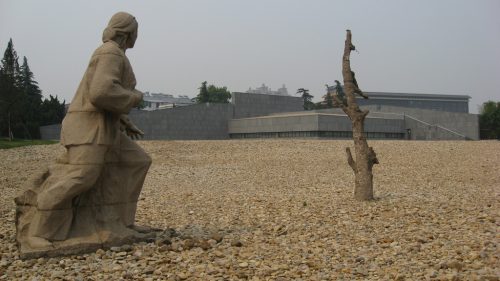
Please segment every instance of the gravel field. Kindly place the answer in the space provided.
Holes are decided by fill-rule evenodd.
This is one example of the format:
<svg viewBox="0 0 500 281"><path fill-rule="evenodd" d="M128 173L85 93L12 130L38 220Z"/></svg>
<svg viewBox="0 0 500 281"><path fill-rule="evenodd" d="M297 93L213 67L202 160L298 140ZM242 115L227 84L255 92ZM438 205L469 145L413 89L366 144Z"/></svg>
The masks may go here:
<svg viewBox="0 0 500 281"><path fill-rule="evenodd" d="M213 141L145 141L139 142L153 158L153 164L147 177L138 207L137 224L169 229L170 239L162 238L152 242L123 246L84 255L45 259L19 260L16 246L14 221L15 209L13 198L19 193L24 182L42 166L50 164L63 149L60 145L44 145L1 150L0 238L1 242L0 280L286 280L500 280L500 249L500 141L369 141L376 151L380 164L374 166L375 202L359 202L352 199L354 176L346 161L344 146L352 146L352 141L291 139L287 140L267 140Z"/></svg>

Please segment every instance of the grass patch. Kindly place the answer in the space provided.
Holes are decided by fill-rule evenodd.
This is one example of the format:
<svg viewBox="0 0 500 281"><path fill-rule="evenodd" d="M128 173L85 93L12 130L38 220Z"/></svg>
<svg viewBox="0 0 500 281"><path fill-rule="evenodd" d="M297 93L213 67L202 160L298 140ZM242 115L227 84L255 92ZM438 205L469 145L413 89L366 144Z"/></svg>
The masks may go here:
<svg viewBox="0 0 500 281"><path fill-rule="evenodd" d="M12 141L7 140L9 139L0 139L0 149L6 149L18 147L36 145L42 145L53 144L58 143L58 141L48 140L31 140L15 139Z"/></svg>

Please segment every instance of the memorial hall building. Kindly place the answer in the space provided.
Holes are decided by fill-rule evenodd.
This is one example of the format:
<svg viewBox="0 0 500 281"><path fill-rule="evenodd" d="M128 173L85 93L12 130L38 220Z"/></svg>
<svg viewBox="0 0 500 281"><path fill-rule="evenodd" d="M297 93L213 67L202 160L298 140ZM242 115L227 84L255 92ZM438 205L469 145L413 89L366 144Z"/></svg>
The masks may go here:
<svg viewBox="0 0 500 281"><path fill-rule="evenodd" d="M263 94L254 92L232 92L231 103L216 103L194 104L156 110L135 110L129 114L134 123L145 132L144 139L159 140L237 139L260 138L308 138L347 139L352 138L351 121L339 108L305 111L302 98L282 94ZM365 121L365 132L368 139L431 140L479 140L478 114L469 114L469 95L447 95L371 92L364 92L370 97L366 100L361 98L357 99L359 106L370 111ZM46 139L59 139L60 124L41 127L42 137Z"/></svg>

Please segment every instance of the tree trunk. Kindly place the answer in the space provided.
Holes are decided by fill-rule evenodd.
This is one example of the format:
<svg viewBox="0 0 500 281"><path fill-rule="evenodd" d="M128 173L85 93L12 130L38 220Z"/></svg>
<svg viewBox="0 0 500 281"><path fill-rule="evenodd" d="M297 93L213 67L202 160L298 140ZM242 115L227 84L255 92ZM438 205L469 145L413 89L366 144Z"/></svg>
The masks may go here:
<svg viewBox="0 0 500 281"><path fill-rule="evenodd" d="M11 113L9 110L8 115L8 129L9 141L13 141L13 134L11 128Z"/></svg>
<svg viewBox="0 0 500 281"><path fill-rule="evenodd" d="M372 168L374 164L378 164L378 160L373 148L368 146L364 132L364 121L369 112L366 110L363 111L358 107L355 96L355 92L368 99L358 87L355 82L353 73L350 66L350 54L355 48L351 41L352 36L350 30L347 30L343 60L342 71L344 82L344 90L347 100L347 106L335 95L336 102L351 119L353 136L355 151L355 161L353 158L349 147L346 148L347 158L349 164L353 170L355 175L355 182L354 197L358 200L373 200L373 179Z"/></svg>

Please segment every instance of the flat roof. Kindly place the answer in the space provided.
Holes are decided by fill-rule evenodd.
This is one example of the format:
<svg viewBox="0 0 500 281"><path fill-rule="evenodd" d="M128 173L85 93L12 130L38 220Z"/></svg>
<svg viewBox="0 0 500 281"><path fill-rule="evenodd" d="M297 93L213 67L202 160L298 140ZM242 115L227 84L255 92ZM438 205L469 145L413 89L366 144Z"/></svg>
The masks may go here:
<svg viewBox="0 0 500 281"><path fill-rule="evenodd" d="M171 103L190 103L195 104L189 98L181 97L164 97L148 96L144 96L143 99L147 102L159 102L166 103L164 102Z"/></svg>
<svg viewBox="0 0 500 281"><path fill-rule="evenodd" d="M414 98L433 99L440 100L445 100L454 99L452 100L461 99L470 99L472 98L468 95L453 95L431 94L409 93L404 93L384 92L367 92L369 91L365 92L369 97L378 97L383 98L381 97L396 98L405 98L403 99Z"/></svg>
<svg viewBox="0 0 500 281"><path fill-rule="evenodd" d="M290 112L286 113L269 115L261 116L250 117L230 119L233 120L242 120L259 119L282 118L290 117L311 116L315 115L318 116L330 116L345 117L349 117L344 113L320 113L312 111L300 111L296 112ZM370 111L369 115L365 118L382 119L403 119L402 114L397 113L377 112L372 112Z"/></svg>

